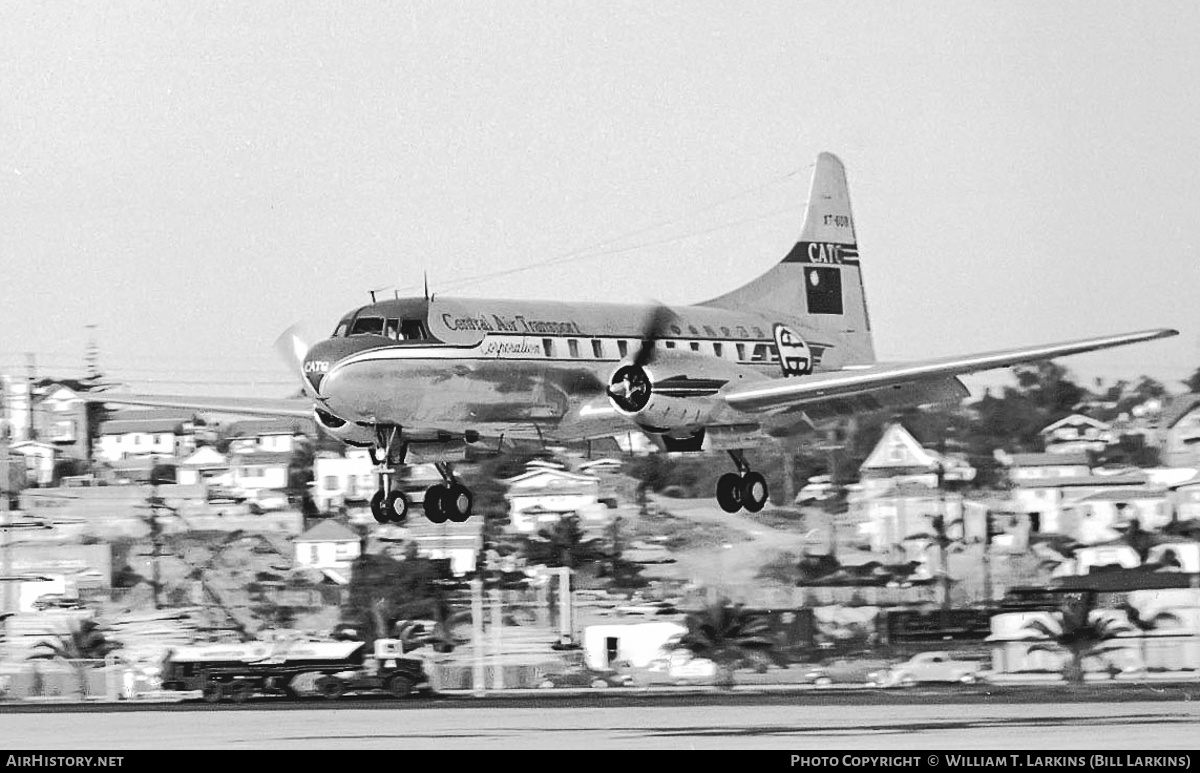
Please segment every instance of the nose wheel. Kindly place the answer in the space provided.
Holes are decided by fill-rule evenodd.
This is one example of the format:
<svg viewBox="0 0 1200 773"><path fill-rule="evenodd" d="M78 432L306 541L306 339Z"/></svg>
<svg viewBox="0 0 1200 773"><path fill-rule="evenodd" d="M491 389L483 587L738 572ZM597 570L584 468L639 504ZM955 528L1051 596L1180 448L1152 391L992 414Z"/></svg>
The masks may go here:
<svg viewBox="0 0 1200 773"><path fill-rule="evenodd" d="M742 509L752 513L761 511L769 499L769 489L765 479L761 474L751 470L740 451L729 451L739 469L738 473L727 473L718 478L716 496L719 505L725 512L735 513Z"/></svg>
<svg viewBox="0 0 1200 773"><path fill-rule="evenodd" d="M381 427L376 430L376 445L370 449L372 459L377 466L376 472L380 480L380 486L369 503L373 517L379 524L402 523L407 519L411 504L404 492L395 484L394 476L404 464L409 444L403 440L399 427ZM464 522L472 515L474 494L455 478L449 462L437 462L436 466L444 481L428 488L421 503L427 519L433 523Z"/></svg>

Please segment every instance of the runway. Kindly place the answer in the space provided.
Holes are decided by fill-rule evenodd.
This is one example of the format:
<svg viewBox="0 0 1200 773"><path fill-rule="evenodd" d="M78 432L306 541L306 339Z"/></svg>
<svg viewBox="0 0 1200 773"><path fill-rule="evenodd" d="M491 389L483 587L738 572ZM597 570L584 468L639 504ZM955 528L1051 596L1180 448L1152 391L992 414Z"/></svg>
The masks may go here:
<svg viewBox="0 0 1200 773"><path fill-rule="evenodd" d="M938 702L880 705L857 703L740 700L731 705L709 702L695 704L680 702L601 701L594 705L557 701L402 706L392 703L329 706L247 707L168 707L130 711L92 709L70 712L4 712L0 749L61 750L212 749L362 750L383 749L766 749L823 752L834 750L1165 750L1194 748L1200 717L1200 705L1189 700L1065 703L991 702L983 703Z"/></svg>

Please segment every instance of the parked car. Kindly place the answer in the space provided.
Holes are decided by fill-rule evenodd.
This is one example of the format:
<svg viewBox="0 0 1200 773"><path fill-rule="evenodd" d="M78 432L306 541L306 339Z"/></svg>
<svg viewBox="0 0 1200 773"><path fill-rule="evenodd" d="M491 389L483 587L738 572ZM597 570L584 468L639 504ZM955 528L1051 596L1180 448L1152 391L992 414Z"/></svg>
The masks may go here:
<svg viewBox="0 0 1200 773"><path fill-rule="evenodd" d="M674 615L679 613L675 605L669 602L663 601L655 601L619 606L615 609L618 615L639 615L643 616L666 615Z"/></svg>
<svg viewBox="0 0 1200 773"><path fill-rule="evenodd" d="M646 671L648 684L667 684L679 686L709 684L716 679L716 664L709 659L692 657L688 652L676 650L667 655L652 660L648 665Z"/></svg>
<svg viewBox="0 0 1200 773"><path fill-rule="evenodd" d="M601 671L585 667L579 667L545 675L538 685L539 688L588 687L598 689L603 689L611 687L624 687L630 685L633 678L628 674L612 671Z"/></svg>
<svg viewBox="0 0 1200 773"><path fill-rule="evenodd" d="M876 684L884 687L909 686L920 683L932 683L936 682L974 684L982 680L985 672L984 664L980 661L955 659L945 652L926 652L917 655L908 661L898 665L881 675Z"/></svg>
<svg viewBox="0 0 1200 773"><path fill-rule="evenodd" d="M270 511L285 510L289 504L288 496L285 491L270 489L260 489L247 492L245 502L252 513L259 514Z"/></svg>
<svg viewBox="0 0 1200 773"><path fill-rule="evenodd" d="M834 684L870 684L879 679L881 675L889 670L893 664L889 661L877 659L846 659L831 660L823 664L808 667L801 673L801 681L819 686L828 686Z"/></svg>
<svg viewBox="0 0 1200 773"><path fill-rule="evenodd" d="M41 596L34 601L32 605L33 609L37 611L43 611L49 609L82 609L83 605L78 599L65 597L61 594L47 594Z"/></svg>

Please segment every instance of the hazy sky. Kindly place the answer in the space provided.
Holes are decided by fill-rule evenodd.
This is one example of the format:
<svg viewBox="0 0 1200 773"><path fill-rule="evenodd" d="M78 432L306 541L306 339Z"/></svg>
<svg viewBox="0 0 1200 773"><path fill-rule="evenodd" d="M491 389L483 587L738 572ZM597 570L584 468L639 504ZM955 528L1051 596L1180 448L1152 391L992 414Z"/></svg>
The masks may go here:
<svg viewBox="0 0 1200 773"><path fill-rule="evenodd" d="M172 392L239 391L232 384L257 380L256 394L286 394L292 381L271 348L278 333L297 320L326 335L344 312L367 301L370 288L417 294L426 271L433 291L449 295L682 303L702 301L751 279L779 260L796 239L814 158L827 149L846 162L879 358L914 359L1163 326L1182 330L1176 339L1061 361L1083 379L1150 376L1176 383L1200 365L1200 2L598 2L155 2L5 3L0 36L0 371L24 374L24 352L36 352L42 375L79 375L91 324L95 324L102 370L139 388ZM576 258L537 270L491 275L567 256Z"/></svg>

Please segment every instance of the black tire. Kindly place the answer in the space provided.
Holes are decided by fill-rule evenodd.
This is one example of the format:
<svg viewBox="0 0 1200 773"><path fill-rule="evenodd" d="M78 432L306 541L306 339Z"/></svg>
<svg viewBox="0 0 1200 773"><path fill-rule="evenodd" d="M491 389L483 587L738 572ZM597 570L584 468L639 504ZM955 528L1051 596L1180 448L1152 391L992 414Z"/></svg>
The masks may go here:
<svg viewBox="0 0 1200 773"><path fill-rule="evenodd" d="M202 688L202 696L205 701L209 703L219 703L224 699L225 695L224 685L218 682L206 682Z"/></svg>
<svg viewBox="0 0 1200 773"><path fill-rule="evenodd" d="M408 498L403 491L397 489L389 493L385 498L384 509L390 523L404 523L407 518L410 505Z"/></svg>
<svg viewBox="0 0 1200 773"><path fill-rule="evenodd" d="M378 523L383 524L388 523L390 519L385 506L385 495L382 489L379 489L372 497L370 501L370 509L373 517Z"/></svg>
<svg viewBox="0 0 1200 773"><path fill-rule="evenodd" d="M742 504L748 512L755 513L762 510L769 498L769 491L764 477L759 473L751 471L745 474L741 479L742 495Z"/></svg>
<svg viewBox="0 0 1200 773"><path fill-rule="evenodd" d="M741 509L743 496L742 478L734 473L727 473L718 478L716 497L719 505L726 513L735 513Z"/></svg>
<svg viewBox="0 0 1200 773"><path fill-rule="evenodd" d="M426 518L431 522L437 524L444 523L447 519L447 515L444 509L444 499L446 492L446 487L440 484L428 487L423 502Z"/></svg>
<svg viewBox="0 0 1200 773"><path fill-rule="evenodd" d="M402 676L392 676L386 683L386 689L393 697L400 698L405 698L409 697L414 693L415 685L409 678Z"/></svg>
<svg viewBox="0 0 1200 773"><path fill-rule="evenodd" d="M345 692L345 685L343 681L336 677L327 676L318 679L315 686L317 691L320 696L328 700L336 700L342 697Z"/></svg>
<svg viewBox="0 0 1200 773"><path fill-rule="evenodd" d="M449 485L442 499L443 509L450 522L461 523L467 521L471 516L473 504L473 495L467 487L458 483Z"/></svg>

